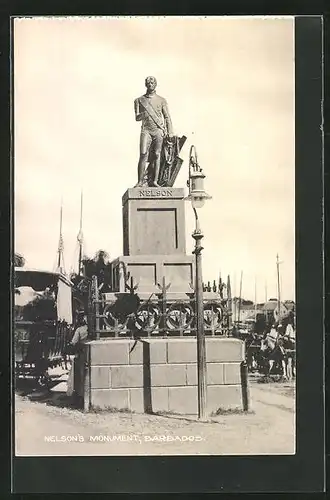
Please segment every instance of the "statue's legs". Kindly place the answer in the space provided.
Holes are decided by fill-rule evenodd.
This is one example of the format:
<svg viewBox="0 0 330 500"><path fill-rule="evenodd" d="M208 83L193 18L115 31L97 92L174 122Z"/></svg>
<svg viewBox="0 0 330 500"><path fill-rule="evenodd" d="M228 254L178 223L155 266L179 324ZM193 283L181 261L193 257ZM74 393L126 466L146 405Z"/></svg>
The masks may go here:
<svg viewBox="0 0 330 500"><path fill-rule="evenodd" d="M152 143L152 138L149 132L143 131L141 131L140 140L140 156L138 166L138 182L137 186L142 186L143 184L144 177L146 168L146 164L151 143Z"/></svg>
<svg viewBox="0 0 330 500"><path fill-rule="evenodd" d="M155 168L154 175L153 186L158 187L159 187L158 181L159 177L160 165L161 152L162 148L164 133L160 130L159 130L152 136L153 142L152 140L154 151L154 160Z"/></svg>

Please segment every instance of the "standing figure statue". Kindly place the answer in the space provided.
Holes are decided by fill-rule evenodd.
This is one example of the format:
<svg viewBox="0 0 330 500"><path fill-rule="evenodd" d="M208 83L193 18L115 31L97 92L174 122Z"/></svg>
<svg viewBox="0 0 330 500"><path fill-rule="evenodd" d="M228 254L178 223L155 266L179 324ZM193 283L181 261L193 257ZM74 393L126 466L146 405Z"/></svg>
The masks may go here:
<svg viewBox="0 0 330 500"><path fill-rule="evenodd" d="M159 180L161 157L163 142L165 137L172 138L173 136L172 124L168 109L167 103L165 99L156 94L156 90L157 82L156 78L152 76L148 76L145 80L147 92L142 96L134 100L135 115L136 121L142 121L140 140L140 156L138 166L138 182L137 187L143 185L146 173L146 165L150 158L150 153L152 153L153 161L153 168L151 186L159 187Z"/></svg>

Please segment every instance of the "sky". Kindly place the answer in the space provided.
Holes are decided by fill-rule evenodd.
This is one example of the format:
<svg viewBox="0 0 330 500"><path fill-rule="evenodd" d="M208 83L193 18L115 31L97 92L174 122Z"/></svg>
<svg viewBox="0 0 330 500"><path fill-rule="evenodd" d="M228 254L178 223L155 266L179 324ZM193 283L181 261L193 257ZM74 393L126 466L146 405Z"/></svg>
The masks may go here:
<svg viewBox="0 0 330 500"><path fill-rule="evenodd" d="M122 254L122 229L121 198L125 191L136 183L140 128L134 117L134 99L143 94L145 76L154 75L158 82L157 93L166 98L176 135L187 135L187 140L180 154L184 162L174 187L186 187L189 148L193 143L197 150L199 162L206 176L205 189L212 197L199 212L203 234L203 281L231 276L233 293L238 296L240 276L243 271L242 296L254 300L256 286L258 302L277 295L276 254L280 257L282 299L295 299L294 183L295 171L294 130L294 17L124 17L118 18L40 17L14 19L14 133L15 251L24 254L27 267L53 270L55 264L59 233L59 218L61 199L63 203L63 230L65 266L68 272L77 261L77 235L79 228L81 189L84 197L83 229L86 253L92 255L99 249L107 250L112 260ZM188 201L186 207L186 232L187 254L193 250L194 215Z"/></svg>

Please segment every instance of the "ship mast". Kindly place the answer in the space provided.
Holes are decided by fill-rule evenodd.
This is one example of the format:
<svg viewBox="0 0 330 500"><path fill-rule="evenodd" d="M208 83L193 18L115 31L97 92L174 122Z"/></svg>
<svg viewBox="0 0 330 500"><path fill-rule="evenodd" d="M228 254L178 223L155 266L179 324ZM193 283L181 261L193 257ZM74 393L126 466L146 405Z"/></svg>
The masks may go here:
<svg viewBox="0 0 330 500"><path fill-rule="evenodd" d="M237 288L237 279L236 272L234 272L233 290L234 300L233 305L234 303L234 312L235 310L234 319L235 324L238 320L238 313Z"/></svg>
<svg viewBox="0 0 330 500"><path fill-rule="evenodd" d="M241 312L241 308L242 292L242 287L243 275L243 271L241 271L240 282L239 296L238 313L238 323L240 323Z"/></svg>
<svg viewBox="0 0 330 500"><path fill-rule="evenodd" d="M60 217L59 238L57 253L58 254L57 261L57 272L63 273L64 274L65 273L64 256L64 244L62 232L63 214L63 201L61 198Z"/></svg>
<svg viewBox="0 0 330 500"><path fill-rule="evenodd" d="M279 260L279 256L278 253L276 257L277 273L277 279L278 297L278 320L279 324L281 320L281 298L280 279L280 272L279 267L281 262Z"/></svg>
<svg viewBox="0 0 330 500"><path fill-rule="evenodd" d="M268 294L267 291L267 279L265 282L265 299L264 308L264 312L266 323L267 325L268 319L268 313L266 307Z"/></svg>
<svg viewBox="0 0 330 500"><path fill-rule="evenodd" d="M255 297L254 298L255 306L254 310L255 308L254 314L255 312L255 323L257 319L257 281L255 276L255 288L254 292Z"/></svg>
<svg viewBox="0 0 330 500"><path fill-rule="evenodd" d="M81 192L80 216L80 224L79 231L77 237L78 242L79 246L78 268L78 275L79 277L82 273L82 268L83 248L83 241L82 220L83 214L83 192Z"/></svg>

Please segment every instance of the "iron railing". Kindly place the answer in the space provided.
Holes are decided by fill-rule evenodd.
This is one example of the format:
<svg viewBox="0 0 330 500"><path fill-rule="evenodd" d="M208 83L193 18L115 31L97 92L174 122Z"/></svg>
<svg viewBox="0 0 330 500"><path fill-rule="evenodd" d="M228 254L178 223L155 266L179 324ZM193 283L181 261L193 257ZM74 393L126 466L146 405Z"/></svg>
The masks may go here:
<svg viewBox="0 0 330 500"><path fill-rule="evenodd" d="M158 293L152 293L146 300L141 300L137 291L137 286L127 286L128 292L109 294L112 298L108 299L106 294L99 294L97 280L94 276L92 287L89 313L90 337L96 339L107 337L119 338L126 337L167 337L171 336L182 337L196 335L196 300L194 292L185 294L183 298L177 300L174 294L168 293L169 286L164 281ZM209 299L205 292L204 309L204 327L205 335L212 336L218 335L229 336L229 313L226 302L220 297Z"/></svg>

